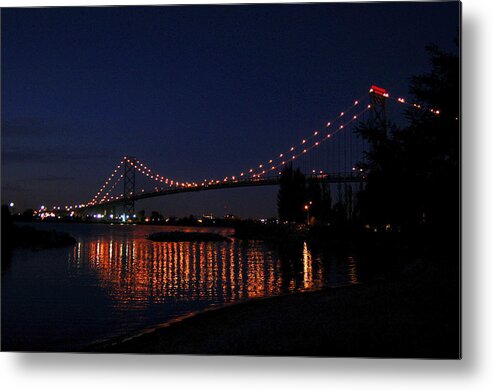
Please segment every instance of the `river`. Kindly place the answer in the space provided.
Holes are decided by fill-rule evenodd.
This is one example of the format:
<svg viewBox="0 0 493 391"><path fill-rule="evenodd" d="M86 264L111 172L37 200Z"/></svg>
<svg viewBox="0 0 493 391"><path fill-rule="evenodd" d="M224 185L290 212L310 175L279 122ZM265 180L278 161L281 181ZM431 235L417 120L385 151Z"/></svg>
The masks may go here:
<svg viewBox="0 0 493 391"><path fill-rule="evenodd" d="M294 292L360 283L358 263L352 256L334 256L312 249L307 243L276 245L258 241L232 239L232 242L196 242L156 243L145 239L148 234L165 230L206 231L232 236L233 231L225 228L193 228L128 225L33 223L36 228L67 232L76 238L77 244L72 247L36 251L25 249L14 249L8 268L2 275L2 350L57 351L77 350L92 343L129 335L191 313L224 304Z"/></svg>

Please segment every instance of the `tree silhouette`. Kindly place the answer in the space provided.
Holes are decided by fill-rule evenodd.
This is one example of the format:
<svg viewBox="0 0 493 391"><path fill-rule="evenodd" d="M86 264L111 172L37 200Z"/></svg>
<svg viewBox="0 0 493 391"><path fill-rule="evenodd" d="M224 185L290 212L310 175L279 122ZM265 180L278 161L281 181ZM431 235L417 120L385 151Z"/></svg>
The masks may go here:
<svg viewBox="0 0 493 391"><path fill-rule="evenodd" d="M303 207L306 197L306 192L305 185L306 179L299 169L294 170L290 162L281 172L280 185L277 202L280 221L295 222L302 222L306 219Z"/></svg>
<svg viewBox="0 0 493 391"><path fill-rule="evenodd" d="M139 210L141 211L137 212L137 221L140 222L144 222L145 218L145 210Z"/></svg>
<svg viewBox="0 0 493 391"><path fill-rule="evenodd" d="M306 203L309 204L309 213L312 220L319 221L322 217L322 212L323 208L322 201L322 189L319 183L314 179L308 179L306 187Z"/></svg>
<svg viewBox="0 0 493 391"><path fill-rule="evenodd" d="M388 133L372 127L368 124L359 126L357 132L370 142L370 150L366 157L368 173L368 183L366 189L358 195L359 209L364 220L375 225L390 224L398 229L411 234L425 230L436 238L441 237L446 238L453 234L458 240L459 226L459 154L460 150L459 115L459 59L457 55L440 51L436 46L430 46L426 48L430 56L432 68L430 73L415 76L411 78L410 91L415 99L425 110L412 107L405 112L409 125L401 129L394 125L387 124ZM432 113L429 109L439 110L440 114Z"/></svg>
<svg viewBox="0 0 493 391"><path fill-rule="evenodd" d="M411 81L410 91L420 102L433 108L440 110L440 116L428 112L424 115L417 114L415 110L408 110L407 115L411 123L404 133L407 147L407 160L417 173L418 184L425 190L419 194L418 203L422 213L422 218L430 229L441 236L454 235L458 242L459 226L459 203L460 185L459 181L460 131L459 124L460 100L460 63L457 55L443 52L435 46L426 47L430 55L433 70L427 74L414 76Z"/></svg>
<svg viewBox="0 0 493 391"><path fill-rule="evenodd" d="M332 216L332 198L331 189L330 185L326 184L322 184L321 191L321 201L322 205L321 212L321 220L325 222L329 222L331 220Z"/></svg>

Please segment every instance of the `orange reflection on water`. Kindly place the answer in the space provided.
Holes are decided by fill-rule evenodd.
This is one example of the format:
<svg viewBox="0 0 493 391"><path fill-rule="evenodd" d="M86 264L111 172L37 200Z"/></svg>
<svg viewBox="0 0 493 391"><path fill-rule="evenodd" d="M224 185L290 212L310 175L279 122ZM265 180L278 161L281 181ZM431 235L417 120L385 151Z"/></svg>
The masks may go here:
<svg viewBox="0 0 493 391"><path fill-rule="evenodd" d="M271 254L259 245L241 245L235 242L211 242L191 243L187 242L171 243L152 243L142 238L128 242L123 242L116 240L100 240L93 242L78 244L73 255L73 264L80 265L82 254L87 254L85 258L90 270L96 272L101 285L117 306L137 308L169 300L210 300L214 302L227 302L245 298L267 296L279 294L282 285L278 262Z"/></svg>
<svg viewBox="0 0 493 391"><path fill-rule="evenodd" d="M356 263L353 257L348 257L348 269L349 267L348 273L351 284L356 284L359 282L358 280Z"/></svg>
<svg viewBox="0 0 493 391"><path fill-rule="evenodd" d="M156 303L172 303L190 301L212 303L226 303L254 297L274 296L286 291L292 291L314 289L326 286L335 270L325 267L320 257L313 257L307 242L303 244L297 257L299 268L282 259L280 255L261 242L251 241L211 242L152 242L143 238L103 239L79 243L74 249L72 263L77 271L84 262L89 271L96 274L99 284L110 298L115 308L130 309L145 308ZM345 272L349 283L357 283L356 263L351 257L345 267L350 269Z"/></svg>
<svg viewBox="0 0 493 391"><path fill-rule="evenodd" d="M305 241L303 244L303 285L304 289L313 289L313 273L312 264L313 262L311 253L308 249L307 243Z"/></svg>

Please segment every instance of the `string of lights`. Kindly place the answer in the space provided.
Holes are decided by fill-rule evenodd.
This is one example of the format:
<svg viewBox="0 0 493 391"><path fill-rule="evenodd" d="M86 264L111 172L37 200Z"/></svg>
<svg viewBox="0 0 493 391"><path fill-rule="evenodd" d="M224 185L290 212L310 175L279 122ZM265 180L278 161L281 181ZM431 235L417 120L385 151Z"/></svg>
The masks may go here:
<svg viewBox="0 0 493 391"><path fill-rule="evenodd" d="M52 210L59 210L64 209L68 211L73 209L77 209L84 208L88 206L92 206L96 204L98 199L100 195L106 188L113 179L118 172L124 163L123 159L116 167L100 188L97 193L93 196L91 200L85 203L72 205L67 205L62 208L61 206L53 206ZM42 205L41 211L44 207Z"/></svg>
<svg viewBox="0 0 493 391"><path fill-rule="evenodd" d="M344 129L370 108L369 104L365 109L354 115L346 122L336 127L343 119L348 117L361 103L364 98L361 98L354 101L355 102L325 124L325 129L336 129L331 132L326 132L317 130L301 140L297 145L293 146L286 152L280 153L278 156L258 165L258 169L250 169L248 172L252 178L256 178L266 174L266 173L277 170L288 162L292 161L311 150L317 147ZM164 176L154 171L141 161L129 162L140 174L149 179L176 188L188 188L203 187L209 185L218 184L222 182L235 181L239 179L237 176L225 177L222 181L218 179L204 179L201 183L193 182L180 182ZM117 200L124 195L109 198ZM242 172L238 177L244 177L246 173ZM108 201L107 197L103 197L102 202ZM160 191L157 187L154 191ZM314 139L318 139L318 141L313 142ZM290 154L293 154L288 158L286 157ZM122 163L126 161L126 156ZM101 188L99 194L101 193Z"/></svg>
<svg viewBox="0 0 493 391"><path fill-rule="evenodd" d="M329 132L324 135L324 137L317 141L306 147L300 152L284 160L279 164L263 170L263 171L254 175L254 177L259 177L269 172L277 170L282 167L286 164L293 161L299 157L305 154L309 151L318 147L323 143L330 139L335 135L340 132L346 130L347 126L359 118L363 114L371 108L371 105L367 105L363 110L356 114L348 121L340 125L337 129L332 132ZM277 173L280 174L280 172Z"/></svg>
<svg viewBox="0 0 493 391"><path fill-rule="evenodd" d="M112 173L100 188L98 191L88 203L90 205L95 205L99 196L113 179L120 169L124 163L126 159L125 157L117 166L113 171Z"/></svg>
<svg viewBox="0 0 493 391"><path fill-rule="evenodd" d="M180 183L172 179L165 177L162 175L153 171L147 166L143 163L138 160L136 160L137 165L135 167L136 170L144 176L148 177L148 178L153 180L156 182L164 183L166 185L171 186L175 185L176 186L180 185L178 184Z"/></svg>
<svg viewBox="0 0 493 391"><path fill-rule="evenodd" d="M109 189L98 203L99 204L101 204L105 202L108 198L109 194L113 191L116 186L121 180L124 176L124 174L121 174L118 178L113 184L111 188Z"/></svg>
<svg viewBox="0 0 493 391"><path fill-rule="evenodd" d="M124 174L118 175L124 164L130 163L138 173L150 180L175 189L204 187L211 185L227 182L235 182L249 178L259 178L270 172L276 172L280 175L280 169L288 163L297 159L331 139L338 133L343 131L363 114L371 108L371 104L365 105L364 109L355 113L356 108L361 106L364 99L363 97L354 101L353 104L326 123L322 129L313 131L287 150L264 162L259 164L254 168L242 172L237 176L226 177L222 180L216 179L205 179L200 182L181 182L162 175L152 170L143 162L124 157L89 202L85 204L65 206L66 211L75 208L82 208L113 201L123 198L123 194L116 196L109 196L122 179ZM436 115L440 115L440 109L429 109L413 103L409 103L403 98L392 98L385 90L381 89L384 93L385 98L423 110L428 110ZM165 189L161 187L155 187L153 191L161 191ZM60 210L60 206L53 208Z"/></svg>
<svg viewBox="0 0 493 391"><path fill-rule="evenodd" d="M406 105L415 109L427 112L430 112L438 116L441 115L441 111L439 109L430 107L415 103L411 103L407 101L403 98L402 97L396 98L389 96L386 97L391 100L400 104Z"/></svg>
<svg viewBox="0 0 493 391"><path fill-rule="evenodd" d="M300 140L300 142L296 145L291 147L289 150L282 152L274 157L263 163L258 164L256 169L250 168L245 175L245 172L240 172L239 177L249 176L247 174L251 174L250 176L255 177L262 168L267 167L272 164L276 165L276 163L283 160L287 156L300 148L304 148L304 146L309 145L311 140L320 136L324 132L316 130L308 136ZM358 105L360 105L365 96L355 100L353 104L325 123L325 128L332 128L336 126L338 121L342 120L346 116L350 114ZM224 179L227 180L228 176Z"/></svg>
<svg viewBox="0 0 493 391"><path fill-rule="evenodd" d="M308 136L300 141L298 145L292 147L286 152L280 153L278 156L258 165L258 169L261 169L269 164L272 165L269 169L256 172L257 169L249 169L250 176L254 178L267 172L269 172L283 165L286 159L284 157L304 146L306 147L314 138L320 138L323 132L316 130ZM197 187L220 183L221 181L217 179L203 180L200 185L196 182L178 182L165 177L158 173L152 171L148 166L137 160L136 170L145 176L158 182L164 183L172 186L184 188L187 187ZM355 100L353 104L325 124L326 129L335 127L340 121L351 113L354 108L361 104L362 98ZM304 149L299 153L294 155L295 157L300 156L318 145L320 141L310 147ZM231 176L231 178L225 177L222 182L226 182L229 180L236 181L238 176ZM341 125L339 129L331 134L335 134L344 128L347 125ZM354 119L360 115L359 113L346 123L351 123ZM246 173L242 172L238 177L244 177ZM328 138L325 137L320 140L324 141ZM294 160L292 157L286 161ZM282 163L277 164L278 161Z"/></svg>

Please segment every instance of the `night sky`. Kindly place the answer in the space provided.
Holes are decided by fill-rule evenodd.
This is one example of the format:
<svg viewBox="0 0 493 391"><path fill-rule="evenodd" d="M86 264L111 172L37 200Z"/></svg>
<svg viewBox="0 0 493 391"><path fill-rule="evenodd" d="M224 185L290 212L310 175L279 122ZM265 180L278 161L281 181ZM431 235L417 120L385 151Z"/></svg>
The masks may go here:
<svg viewBox="0 0 493 391"><path fill-rule="evenodd" d="M410 77L430 70L425 44L434 43L447 50L456 50L453 41L459 26L459 2L413 3L191 6L3 9L1 17L2 29L2 203L14 201L16 212L33 207L81 203L90 199L124 155L136 157L161 174L182 180L199 180L212 177L223 178L239 172L286 149L366 92L372 84L381 85L393 93L406 96ZM267 217L276 215L276 187L213 191L156 198L138 203L136 209L157 210L167 215L180 216L210 212L220 215L226 212L246 217Z"/></svg>

